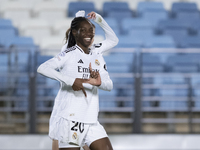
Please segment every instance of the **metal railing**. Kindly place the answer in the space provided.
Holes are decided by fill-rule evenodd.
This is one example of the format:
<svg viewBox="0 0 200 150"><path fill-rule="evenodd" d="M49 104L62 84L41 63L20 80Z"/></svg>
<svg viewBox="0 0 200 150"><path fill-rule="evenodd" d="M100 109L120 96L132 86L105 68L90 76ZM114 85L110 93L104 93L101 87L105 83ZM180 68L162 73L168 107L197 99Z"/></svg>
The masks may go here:
<svg viewBox="0 0 200 150"><path fill-rule="evenodd" d="M200 78L200 71L189 73L179 73L167 71L157 72L144 72L142 69L143 55L148 54L160 54L164 55L169 54L200 54L200 49L112 49L109 55L111 57L118 53L124 53L133 55L133 61L131 67L130 65L131 71L126 72L114 71L109 72L114 84L114 89L116 93L108 95L100 94L100 114L99 119L102 124L131 124L133 133L143 133L143 124L164 124L169 126L173 126L176 124L187 124L188 131L185 132L189 133L200 132L197 130L193 131L193 125L197 125L200 124L200 120L198 117L200 113L200 106L198 106L199 96L193 94L194 90L200 90L200 86L191 82L192 77ZM0 61L0 65L3 69L0 73L0 113L3 119L0 119L0 124L13 124L15 129L16 124L25 124L26 129L22 132L29 133L36 133L38 124L48 124L50 112L51 113L55 97L59 87L59 83L41 76L36 73L38 58L39 56L38 49L32 50L20 48L17 49L14 48L10 49L0 49L0 55L7 55L6 62ZM176 78L180 75L187 81L182 84L168 84L151 82L156 78ZM185 90L189 93L181 95L159 95L151 94L158 90L163 90L171 90L175 89L180 90ZM171 106L165 106L165 102L185 102L183 106L177 107L179 105ZM163 117L147 117L144 115L152 113L160 114L164 113ZM117 59L115 64L107 62L108 70L114 65L118 65ZM169 128L169 129L164 132L177 132L170 128ZM175 116L180 113L184 114L179 117ZM20 114L20 117L12 117L17 114ZM40 117L41 114L45 114L47 117ZM123 114L120 118L115 114ZM145 94L145 90L150 91ZM110 113L108 118L106 113ZM124 79L126 82L122 83ZM6 69L4 65L8 67Z"/></svg>

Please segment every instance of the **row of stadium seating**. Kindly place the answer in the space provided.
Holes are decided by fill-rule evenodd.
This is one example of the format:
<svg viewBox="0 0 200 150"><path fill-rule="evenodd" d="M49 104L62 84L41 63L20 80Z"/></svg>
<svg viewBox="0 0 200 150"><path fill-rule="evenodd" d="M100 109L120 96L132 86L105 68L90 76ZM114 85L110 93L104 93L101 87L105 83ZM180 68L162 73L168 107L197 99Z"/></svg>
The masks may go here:
<svg viewBox="0 0 200 150"><path fill-rule="evenodd" d="M198 26L199 16L199 12L196 5L192 3L187 3L187 7L185 7L184 3L177 3L184 5L182 19L178 18L178 10L182 11L182 7L176 11L167 12L163 7L162 3L152 3L146 2L151 5L142 6L135 14L131 11L132 15L128 17L126 10L124 15L129 18L118 20L119 13L117 12L109 14L102 14L108 23L115 31L119 38L119 43L117 47L127 48L142 47L149 48L158 47L162 48L181 47L187 48L196 47L200 47L199 38L199 34L200 26ZM33 57L32 48L34 49L38 48L33 41L36 36L38 41L42 41L49 38L46 37L52 35L47 27L50 25L43 20L44 23L31 21L27 23L27 27L24 21L22 25L26 26L29 31L24 31L24 35L28 35L30 36L34 33L38 34L34 37L26 37L22 36L21 29L13 26L11 20L0 19L0 42L2 48L12 48L16 50L16 53L1 52L0 57L0 68L4 73L2 78L1 76L1 89L0 94L2 95L6 93L14 96L21 97L20 101L15 101L14 106L17 108L23 108L27 109L28 105L28 98L30 93L28 85L29 86L30 61ZM135 71L135 56L131 53L112 53L104 57L105 59L114 84L114 89L110 92L100 91L100 107L102 110L112 108L117 109L125 107L129 111L134 105L134 98L135 94L134 87L135 82L133 75ZM170 101L166 100L163 101L159 99L143 101L143 107L147 107L171 108L176 109L183 108L187 111L188 101L187 97L191 89L186 86L186 88L179 88L183 85L192 85L192 96L198 98L200 90L195 86L199 84L199 78L195 76L191 76L191 82L182 74L181 74L173 80L173 78L164 78L156 76L149 78L144 76L143 80L144 88L142 91L142 97L161 97L170 96L177 97L182 96L186 99L179 101L173 97ZM142 67L141 69L143 73L200 73L200 67L199 54L168 54L160 56L155 54L142 54ZM37 95L37 105L39 110L45 110L45 108L53 106L53 100L59 88L58 82L39 75L36 77ZM39 54L37 57L37 64L35 68L40 64L52 56L43 56ZM176 84L181 86L177 89L164 89L160 88L163 84L172 85ZM131 74L131 76L121 77L116 77L112 75L116 73L127 75ZM6 73L15 74L19 73L21 74L9 79ZM97 25L96 33L99 35L104 35ZM194 100L194 107L200 108L199 102ZM33 30L37 27L33 25L36 23L41 25L39 29ZM151 84L154 86L152 87L145 88L145 84ZM66 24L63 24L64 29L62 33L66 30ZM17 88L12 89L12 84L16 85ZM45 35L42 40L38 37L43 35ZM21 47L27 47L23 52ZM48 39L47 43L53 44ZM123 14L123 6L120 14ZM191 42L195 44L189 44L186 42ZM7 93L8 89L12 93ZM198 16L193 19L192 16ZM194 24L191 20L192 18L195 23ZM59 39L60 44L63 41ZM146 7L150 7L146 11ZM180 38L184 38L183 42ZM48 96L45 100L44 96ZM195 38L198 41L195 43ZM30 29L32 24L33 28ZM19 52L17 49L19 46Z"/></svg>
<svg viewBox="0 0 200 150"><path fill-rule="evenodd" d="M144 75L142 81L143 88L142 89L142 95L143 99L147 98L155 98L155 100L148 101L150 100L143 101L142 107L147 108L155 107L161 109L173 109L175 110L183 107L186 111L188 106L188 98L190 91L193 98L193 107L199 108L199 101L195 100L200 96L200 90L198 87L200 83L200 79L197 73L199 72L193 65L199 66L199 54L169 54L169 56L163 55L165 57L159 57L155 54L146 54L144 53L142 57L142 67L143 73L162 73L149 77ZM103 110L110 108L114 109L123 108L130 108L134 106L135 86L134 74L135 70L135 57L133 53L115 53L117 52L104 56L107 63L108 69L115 88L110 92L100 90L100 108ZM19 98L21 101L14 101L14 107L19 109L22 108L26 110L28 106L28 100L30 92L29 86L30 80L29 71L30 73L30 53L27 51L19 51L16 53L1 53L0 58L1 78L1 86L0 94L4 96L8 94ZM45 108L52 107L54 98L58 91L59 87L59 83L56 81L45 77L38 74L36 80L36 95L38 109L45 111ZM177 73L170 76L163 76L164 71L161 68L159 71L159 63L163 64L166 61L172 67L176 68L176 72L175 70L170 73ZM37 66L34 66L35 68L42 63L52 57L50 56L37 55ZM182 74L183 72L189 75ZM159 100L164 98L166 100ZM169 102L169 97L171 97Z"/></svg>
<svg viewBox="0 0 200 150"><path fill-rule="evenodd" d="M179 2L173 3L172 7L170 11L166 10L161 2L139 2L136 11L133 12L129 7L127 2L105 2L103 6L102 15L118 36L119 38L119 43L117 47L143 47L147 48L156 47L176 47L181 48L196 47L200 47L199 41L200 37L200 14L196 4L195 3ZM65 32L68 28L75 12L83 8L87 11L95 10L93 2L81 2L69 2L68 9L64 10L70 12L67 14L74 14L71 16L60 18L59 16L63 16L58 13L51 11L44 9L43 17L31 17L27 18L23 16L23 11L12 9L8 11L8 15L2 14L2 17L10 19L11 20L0 19L0 35L4 35L1 39L1 43L5 43L5 46L10 46L12 41L5 40L15 35L32 37L35 44L40 46L43 49L60 49L63 43ZM104 34L101 28L96 24L96 41L100 41L103 40ZM47 22L49 18L51 22ZM51 14L55 13L55 15Z"/></svg>

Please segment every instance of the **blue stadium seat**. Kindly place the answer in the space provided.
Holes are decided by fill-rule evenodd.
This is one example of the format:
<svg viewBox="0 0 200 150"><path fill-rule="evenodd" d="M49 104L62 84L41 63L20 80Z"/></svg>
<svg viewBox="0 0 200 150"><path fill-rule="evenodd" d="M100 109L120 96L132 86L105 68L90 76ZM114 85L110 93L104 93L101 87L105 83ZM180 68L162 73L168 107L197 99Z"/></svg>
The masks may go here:
<svg viewBox="0 0 200 150"><path fill-rule="evenodd" d="M16 49L17 53L14 57L14 58L11 59L13 67L14 66L18 66L12 69L17 72L29 72L31 68L30 67L31 62L30 57L31 59L30 55L31 57L30 53L31 54L26 48L26 50ZM18 59L15 59L16 58Z"/></svg>
<svg viewBox="0 0 200 150"><path fill-rule="evenodd" d="M122 35L118 37L119 39L118 46L117 44L116 48L136 48L141 47L143 46L143 42L142 39L135 37L137 36L131 35Z"/></svg>
<svg viewBox="0 0 200 150"><path fill-rule="evenodd" d="M28 88L29 84L29 76L27 75L25 76L21 76L17 77L16 82L17 86L27 86Z"/></svg>
<svg viewBox="0 0 200 150"><path fill-rule="evenodd" d="M200 103L199 99L200 95L200 89L198 89L198 86L195 90L195 86L192 90L192 93L195 98L194 103L194 107L199 109L200 107Z"/></svg>
<svg viewBox="0 0 200 150"><path fill-rule="evenodd" d="M10 78L7 77L7 73L9 72L9 64L8 66L9 62L9 55L6 53L0 52L0 71L1 69L0 73L1 77L0 78L0 86L1 84L0 89L0 94L4 94L8 91L7 88L9 86L8 82Z"/></svg>
<svg viewBox="0 0 200 150"><path fill-rule="evenodd" d="M157 27L156 27L158 31L159 29L161 33L162 32L166 29L176 29L178 30L183 29L188 30L188 27L189 29L191 23L183 20L175 19L169 19L165 20L160 20L158 23Z"/></svg>
<svg viewBox="0 0 200 150"><path fill-rule="evenodd" d="M115 101L115 97L117 94L117 90L114 89L110 91L98 90L99 94L99 100L100 98L99 103L100 110L101 108L112 107L116 107L117 105L117 103Z"/></svg>
<svg viewBox="0 0 200 150"><path fill-rule="evenodd" d="M168 77L165 76L165 77L161 75L155 75L153 79L153 84L156 85L160 85L165 84L167 85L172 84L172 85L176 84L180 85L187 84L187 80L181 73L179 74L178 74Z"/></svg>
<svg viewBox="0 0 200 150"><path fill-rule="evenodd" d="M100 110L106 108L116 108L117 107L117 103L114 98L115 97L111 97L107 98L103 97L100 95L99 96L99 100L100 98L99 102L99 106Z"/></svg>
<svg viewBox="0 0 200 150"><path fill-rule="evenodd" d="M193 55L189 54L185 54L181 55L177 55L169 57L167 63L168 61L167 65L170 71L175 72L198 72L198 69L199 61L197 57Z"/></svg>
<svg viewBox="0 0 200 150"><path fill-rule="evenodd" d="M159 106L160 108L170 110L187 110L188 108L188 102L186 101L179 101L173 100L175 101L160 101Z"/></svg>
<svg viewBox="0 0 200 150"><path fill-rule="evenodd" d="M137 37L137 38L142 40L147 37L149 37L155 35L155 33L154 29L150 28L139 29L133 28L129 30L128 34L129 36L133 36Z"/></svg>
<svg viewBox="0 0 200 150"><path fill-rule="evenodd" d="M107 64L107 68L108 72L113 73L127 73L132 72L132 68L126 64L119 64L115 65Z"/></svg>
<svg viewBox="0 0 200 150"><path fill-rule="evenodd" d="M99 91L99 95L104 96L116 96L117 95L117 91L115 90L108 91L100 90Z"/></svg>
<svg viewBox="0 0 200 150"><path fill-rule="evenodd" d="M176 19L182 20L186 22L192 22L196 21L200 19L200 13L198 12L177 12L176 15Z"/></svg>
<svg viewBox="0 0 200 150"><path fill-rule="evenodd" d="M133 53L127 52L113 52L112 54L112 51L109 55L105 55L104 58L107 64L123 64L121 63L126 64L131 64L133 63L134 55Z"/></svg>
<svg viewBox="0 0 200 150"><path fill-rule="evenodd" d="M183 41L182 39L181 47L186 48L200 48L200 41L199 43L200 39L200 35L196 35L192 36L188 36L184 37Z"/></svg>
<svg viewBox="0 0 200 150"><path fill-rule="evenodd" d="M189 33L192 35L200 34L199 30L200 32L200 18L197 20L191 21L190 24Z"/></svg>
<svg viewBox="0 0 200 150"><path fill-rule="evenodd" d="M39 85L46 84L46 80L48 78L40 74L37 74L36 83Z"/></svg>
<svg viewBox="0 0 200 150"><path fill-rule="evenodd" d="M176 43L176 47L182 48L182 42L184 42L184 39L187 35L188 37L189 32L188 34L189 31L187 29L179 28L165 28L167 29L163 29L162 33L166 35L168 35L172 36L174 40Z"/></svg>
<svg viewBox="0 0 200 150"><path fill-rule="evenodd" d="M26 109L24 110L28 109L28 99L27 101L29 94L29 89L27 88L16 88L14 94L14 96L19 97L21 97L20 100L14 101L14 107L17 109Z"/></svg>
<svg viewBox="0 0 200 150"><path fill-rule="evenodd" d="M19 36L15 37L11 39L10 40L10 46L21 47L36 47L36 45L34 43L33 38L29 37L24 37Z"/></svg>
<svg viewBox="0 0 200 150"><path fill-rule="evenodd" d="M188 89L187 88L185 89L158 89L158 95L161 96L188 96Z"/></svg>
<svg viewBox="0 0 200 150"><path fill-rule="evenodd" d="M174 66L172 68L172 72L176 72L187 73L197 73L199 70L199 68L197 64L189 64L183 63L185 64L174 64Z"/></svg>
<svg viewBox="0 0 200 150"><path fill-rule="evenodd" d="M108 68L108 72L116 72L125 73L132 72L133 70L133 64L132 66L134 58L134 57L133 53L127 53L123 52L125 53L112 53L108 55L105 55L104 58Z"/></svg>
<svg viewBox="0 0 200 150"><path fill-rule="evenodd" d="M197 4L193 2L175 2L172 4L171 11L171 16L172 18L176 18L177 17L179 13L185 13L183 14L187 13L185 14L190 13L188 14L193 13L197 13L199 12L197 6Z"/></svg>
<svg viewBox="0 0 200 150"><path fill-rule="evenodd" d="M111 2L104 2L103 5L103 17L106 17L110 15L108 15L110 12L123 12L121 13L131 11L129 7L127 2L115 2L109 1ZM120 13L116 13L118 14Z"/></svg>
<svg viewBox="0 0 200 150"><path fill-rule="evenodd" d="M145 19L141 18L133 19L135 18L124 18L121 23L122 31L123 34L128 34L128 32L132 29L138 30L149 29L154 29L154 24Z"/></svg>
<svg viewBox="0 0 200 150"><path fill-rule="evenodd" d="M198 10L197 4L193 2L174 2L172 5L171 11L176 12L184 11L187 12L197 12Z"/></svg>
<svg viewBox="0 0 200 150"><path fill-rule="evenodd" d="M80 10L85 10L85 14L86 13L85 15L87 15L89 12L94 11L96 12L96 9L93 2L84 2L78 1L76 2L70 2L68 6L68 17L75 17L76 12L78 12Z"/></svg>
<svg viewBox="0 0 200 150"><path fill-rule="evenodd" d="M0 70L3 71L0 73L4 73L3 72L6 73L7 73L8 69L9 57L7 53L0 53Z"/></svg>
<svg viewBox="0 0 200 150"><path fill-rule="evenodd" d="M118 23L122 20L120 19L133 17L132 11L128 10L123 10L125 11L112 11L108 12L107 17L109 17L116 18L118 22Z"/></svg>
<svg viewBox="0 0 200 150"><path fill-rule="evenodd" d="M0 18L0 28L13 28L13 25L11 20L10 19L6 19Z"/></svg>
<svg viewBox="0 0 200 150"><path fill-rule="evenodd" d="M144 12L146 11L151 12L160 12L165 11L165 9L162 2L155 2L141 1L143 2L139 2L137 6L137 13L140 17L143 13Z"/></svg>
<svg viewBox="0 0 200 150"><path fill-rule="evenodd" d="M153 89L142 89L142 96L153 96Z"/></svg>
<svg viewBox="0 0 200 150"><path fill-rule="evenodd" d="M190 82L190 83L192 87L199 86L200 84L200 77L197 75L193 75L195 74L191 75Z"/></svg>
<svg viewBox="0 0 200 150"><path fill-rule="evenodd" d="M0 28L0 45L3 46L7 47L9 45L10 39L11 39L17 36L17 34L15 28Z"/></svg>
<svg viewBox="0 0 200 150"><path fill-rule="evenodd" d="M164 72L164 66L161 61L159 57L155 55L147 54L143 54L142 57L142 71L145 72Z"/></svg>
<svg viewBox="0 0 200 150"><path fill-rule="evenodd" d="M158 36L154 36L148 37L145 39L144 46L146 48L175 48L176 46L176 44L174 40L171 36L167 35L162 35Z"/></svg>
<svg viewBox="0 0 200 150"><path fill-rule="evenodd" d="M18 96L24 96L28 97L29 95L29 89L27 88L17 88L15 92L15 95Z"/></svg>
<svg viewBox="0 0 200 150"><path fill-rule="evenodd" d="M135 82L133 77L111 77L113 76L109 77L112 79L114 86L115 87L122 86L126 85L127 88L127 85L134 85L134 81ZM129 87L132 88L134 87Z"/></svg>
<svg viewBox="0 0 200 150"><path fill-rule="evenodd" d="M149 21L150 22L155 26L157 25L160 20L165 20L169 18L168 16L168 12L165 10L157 12L155 11L144 11L142 15L141 14L141 18L142 18Z"/></svg>

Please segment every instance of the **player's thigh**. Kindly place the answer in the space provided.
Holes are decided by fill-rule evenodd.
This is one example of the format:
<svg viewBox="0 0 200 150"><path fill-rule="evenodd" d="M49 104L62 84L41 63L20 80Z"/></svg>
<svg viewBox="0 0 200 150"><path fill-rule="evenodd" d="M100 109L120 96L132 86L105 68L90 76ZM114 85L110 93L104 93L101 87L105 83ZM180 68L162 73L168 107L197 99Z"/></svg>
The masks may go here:
<svg viewBox="0 0 200 150"><path fill-rule="evenodd" d="M88 146L86 145L85 144L82 148L85 150L90 150Z"/></svg>
<svg viewBox="0 0 200 150"><path fill-rule="evenodd" d="M52 150L59 150L58 141L59 140L52 140Z"/></svg>
<svg viewBox="0 0 200 150"><path fill-rule="evenodd" d="M113 150L111 143L108 137L104 137L106 138L102 138L95 141L91 143L90 148L92 150Z"/></svg>

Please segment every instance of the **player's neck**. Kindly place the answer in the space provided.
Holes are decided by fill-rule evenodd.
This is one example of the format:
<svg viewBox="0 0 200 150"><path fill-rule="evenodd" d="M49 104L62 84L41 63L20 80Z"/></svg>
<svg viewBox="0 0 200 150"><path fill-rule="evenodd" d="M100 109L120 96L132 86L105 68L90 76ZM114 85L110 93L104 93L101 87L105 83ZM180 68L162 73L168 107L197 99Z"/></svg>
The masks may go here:
<svg viewBox="0 0 200 150"><path fill-rule="evenodd" d="M89 54L90 50L89 52L89 47L84 47L84 46L80 44L76 44L87 54Z"/></svg>

